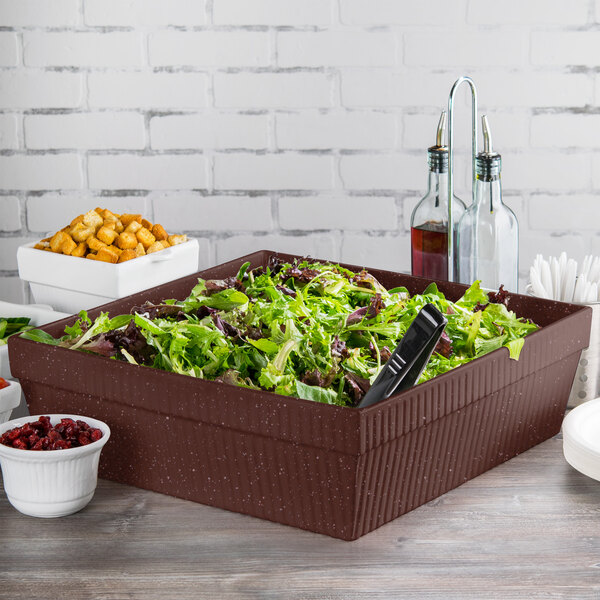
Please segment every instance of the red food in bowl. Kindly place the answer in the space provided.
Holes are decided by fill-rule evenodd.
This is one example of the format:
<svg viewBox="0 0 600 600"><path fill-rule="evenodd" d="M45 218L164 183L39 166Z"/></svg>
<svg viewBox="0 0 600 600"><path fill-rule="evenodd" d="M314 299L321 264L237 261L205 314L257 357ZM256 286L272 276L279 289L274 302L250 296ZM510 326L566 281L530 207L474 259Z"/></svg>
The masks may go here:
<svg viewBox="0 0 600 600"><path fill-rule="evenodd" d="M58 450L78 447L87 445L98 440L103 436L100 429L90 427L85 421L68 418L62 418L60 422L54 426L51 425L49 416L40 416L39 420L25 424L7 431L0 437L0 443L10 447L27 450Z"/></svg>
<svg viewBox="0 0 600 600"><path fill-rule="evenodd" d="M0 389L1 389L5 388L9 386L9 384L5 379L0 377Z"/></svg>

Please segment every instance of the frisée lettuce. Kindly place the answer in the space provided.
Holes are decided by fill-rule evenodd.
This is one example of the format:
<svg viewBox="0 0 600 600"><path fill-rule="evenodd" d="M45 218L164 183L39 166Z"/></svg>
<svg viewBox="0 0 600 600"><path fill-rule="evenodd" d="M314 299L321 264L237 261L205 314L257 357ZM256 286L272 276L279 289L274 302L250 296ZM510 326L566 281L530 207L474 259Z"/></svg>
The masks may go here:
<svg viewBox="0 0 600 600"><path fill-rule="evenodd" d="M103 355L114 359L182 374L329 404L355 406L363 397L419 311L426 303L432 303L447 317L448 325L418 383L423 382L497 349L506 347L511 359L517 360L524 344L524 337L538 328L535 324L514 314L506 305L507 292L486 293L476 281L457 302L449 301L432 282L422 294L410 295L403 286L388 290L367 271L356 273L338 265L305 260L289 263L273 260L268 267L251 268L245 263L236 276L221 280L200 280L186 299L134 307L129 314L110 318L104 312L92 322L84 311L58 341L38 330L26 331L25 337L74 349Z"/></svg>

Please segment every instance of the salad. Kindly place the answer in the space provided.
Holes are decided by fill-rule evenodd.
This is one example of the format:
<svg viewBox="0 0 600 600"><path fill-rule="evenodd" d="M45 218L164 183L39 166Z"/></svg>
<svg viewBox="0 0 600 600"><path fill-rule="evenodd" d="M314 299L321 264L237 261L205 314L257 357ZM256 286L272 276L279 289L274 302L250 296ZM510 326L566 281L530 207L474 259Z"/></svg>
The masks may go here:
<svg viewBox="0 0 600 600"><path fill-rule="evenodd" d="M31 319L27 317L0 317L0 346L8 344L8 337L15 334L24 332L33 328L29 324Z"/></svg>
<svg viewBox="0 0 600 600"><path fill-rule="evenodd" d="M507 292L485 293L476 281L456 303L446 299L433 282L422 294L410 296L406 288L400 287L388 290L367 271L353 272L339 265L306 260L287 263L275 259L266 267L251 268L249 263L243 264L236 276L221 280L199 280L186 299L133 307L130 314L110 317L104 312L92 322L83 310L74 325L65 327L64 337L57 339L40 330L27 331L23 336L34 340L101 355L134 364L335 405L354 406L360 401L421 308L428 303L434 304L448 319L446 329L420 379L420 383L499 348L506 347L512 359L518 359L526 335L538 329L534 323L518 317L505 306Z"/></svg>

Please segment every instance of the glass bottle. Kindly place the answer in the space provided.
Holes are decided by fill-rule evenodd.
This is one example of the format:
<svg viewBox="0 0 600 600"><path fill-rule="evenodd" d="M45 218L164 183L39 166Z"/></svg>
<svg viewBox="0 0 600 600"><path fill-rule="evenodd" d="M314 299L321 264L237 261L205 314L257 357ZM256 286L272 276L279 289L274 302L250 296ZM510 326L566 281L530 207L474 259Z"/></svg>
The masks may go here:
<svg viewBox="0 0 600 600"><path fill-rule="evenodd" d="M460 283L470 284L479 279L482 287L489 289L498 289L501 284L509 291L516 292L518 287L518 221L512 210L503 203L501 185L501 155L493 151L491 134L486 116L482 116L484 150L476 156L476 177L474 201L460 221L458 231L458 274Z"/></svg>
<svg viewBox="0 0 600 600"><path fill-rule="evenodd" d="M429 178L427 192L414 209L411 216L411 255L412 275L424 277L434 280L448 280L448 147L443 145L443 136L446 125L446 112L442 111L438 125L435 145L428 149ZM466 209L464 202L454 195L452 207L455 247L456 245L458 224ZM455 248L455 269L457 253Z"/></svg>

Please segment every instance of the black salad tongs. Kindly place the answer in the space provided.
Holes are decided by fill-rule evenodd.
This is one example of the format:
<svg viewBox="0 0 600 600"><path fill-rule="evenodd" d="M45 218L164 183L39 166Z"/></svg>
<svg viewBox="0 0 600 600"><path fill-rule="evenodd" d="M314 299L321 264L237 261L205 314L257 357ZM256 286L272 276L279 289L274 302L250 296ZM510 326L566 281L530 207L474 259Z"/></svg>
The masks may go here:
<svg viewBox="0 0 600 600"><path fill-rule="evenodd" d="M417 315L405 334L380 372L374 383L358 405L358 408L363 408L388 398L393 394L408 389L415 384L426 366L433 351L448 321L441 312L432 304L426 304Z"/></svg>

